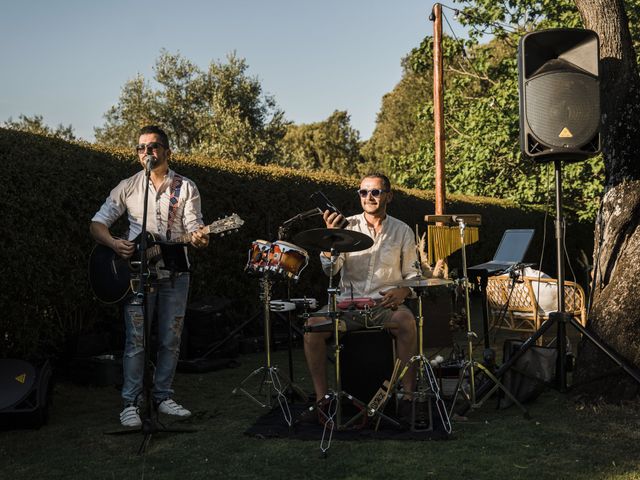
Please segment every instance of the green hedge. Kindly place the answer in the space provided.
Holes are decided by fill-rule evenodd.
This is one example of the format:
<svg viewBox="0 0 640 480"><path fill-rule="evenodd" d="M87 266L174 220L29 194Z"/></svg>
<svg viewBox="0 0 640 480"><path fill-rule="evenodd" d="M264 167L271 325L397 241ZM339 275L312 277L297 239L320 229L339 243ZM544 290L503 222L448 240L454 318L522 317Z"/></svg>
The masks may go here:
<svg viewBox="0 0 640 480"><path fill-rule="evenodd" d="M92 296L87 279L87 260L93 245L88 230L89 221L116 183L140 169L136 156L127 151L102 149L88 144L79 144L0 128L0 155L4 169L2 234L0 238L3 287L0 291L0 336L1 356L60 353L78 333L90 331L100 322L119 322L118 307L102 305ZM198 184L203 200L203 213L208 223L225 214L237 213L247 222L238 233L213 241L209 249L193 252L194 267L191 300L211 296L232 298L239 318L258 309L258 282L243 272L251 242L256 239L276 240L278 227L284 220L313 207L308 198L312 192L321 189L348 215L359 212L359 201L355 193L359 180L329 174L309 173L236 162L225 162L177 155L172 162L172 167ZM479 213L484 217L479 242L468 248L469 265L490 259L505 228L537 228L530 256L536 262L542 241L543 214L539 210L519 208L513 204L493 199L458 196L448 199L446 211L456 213ZM434 212L433 193L414 190L399 190L389 213L424 231L423 215ZM313 253L299 283L290 287L293 296L313 296L324 302L327 280L320 272L318 257ZM571 258L580 248L590 255L593 235L591 225L570 225L567 243ZM553 230L549 221L545 270L552 273L555 265ZM322 219L316 217L297 224L290 233L323 226ZM286 284L274 286L274 298L286 296ZM454 268L460 257L454 255L451 263ZM125 230L122 221L115 229Z"/></svg>

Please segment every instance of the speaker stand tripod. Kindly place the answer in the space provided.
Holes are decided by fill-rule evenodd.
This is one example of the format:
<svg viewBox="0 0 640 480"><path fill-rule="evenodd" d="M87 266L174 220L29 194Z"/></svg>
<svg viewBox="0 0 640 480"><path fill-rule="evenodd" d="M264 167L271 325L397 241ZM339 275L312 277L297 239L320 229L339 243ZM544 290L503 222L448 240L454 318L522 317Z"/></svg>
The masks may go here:
<svg viewBox="0 0 640 480"><path fill-rule="evenodd" d="M545 321L535 333L525 341L495 373L496 378L501 378L508 370L512 368L521 356L531 347L556 323L557 329L556 346L558 354L556 369L556 385L558 390L563 393L567 391L566 336L567 324L571 325L610 359L620 367L640 385L640 371L594 334L588 330L569 313L565 311L564 300L565 296L564 287L564 280L565 274L564 267L563 244L565 236L564 226L562 196L562 180L561 159L554 160L555 176L556 215L555 226L558 283L557 288L557 302L558 311L549 313L549 319ZM486 384L479 387L478 393L483 396L488 387Z"/></svg>
<svg viewBox="0 0 640 480"><path fill-rule="evenodd" d="M265 364L252 372L232 391L233 395L239 392L244 394L250 399L263 408L270 408L274 406L274 396L277 401L287 425L291 427L293 423L291 413L285 393L289 387L304 397L305 393L297 386L272 363L271 354L271 334L270 311L271 290L272 282L269 272L265 272L261 278L261 299L263 303ZM255 390L251 391L244 387L256 378L261 378ZM263 402L260 397L264 398Z"/></svg>
<svg viewBox="0 0 640 480"><path fill-rule="evenodd" d="M525 418L529 418L529 414L527 410L487 367L481 363L474 360L473 355L473 342L477 335L472 329L471 320L469 292L469 282L467 268L466 251L466 247L464 235L466 226L466 219L462 216L453 216L453 220L459 225L463 270L463 280L465 288L465 300L467 331L467 341L468 357L465 361L459 375L451 405L449 415L452 415L458 397L461 393L465 398L470 408L477 408L481 407L485 400L491 396L499 388L523 413ZM478 396L476 390L476 372L479 370L487 379L483 385L493 384L488 389L484 395ZM469 379L469 392L467 393L464 388L464 382L467 375Z"/></svg>

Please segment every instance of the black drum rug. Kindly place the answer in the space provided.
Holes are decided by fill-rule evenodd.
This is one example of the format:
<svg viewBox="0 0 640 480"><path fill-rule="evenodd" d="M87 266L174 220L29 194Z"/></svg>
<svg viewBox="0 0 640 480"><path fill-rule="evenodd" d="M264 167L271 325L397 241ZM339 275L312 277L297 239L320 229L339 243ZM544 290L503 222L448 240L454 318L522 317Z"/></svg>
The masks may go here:
<svg viewBox="0 0 640 480"><path fill-rule="evenodd" d="M282 411L279 406L259 417L255 423L245 431L245 435L261 438L291 438L301 440L321 441L324 427L317 422L307 420L307 418L317 416L317 412L308 412L310 405L293 404L289 406L292 416L292 427L288 426ZM333 439L342 440L412 440L416 441L429 440L447 440L451 436L446 432L436 411L433 409L433 429L426 431L413 431L406 425L398 427L382 418L377 432L375 428L377 421L376 417L367 419L365 425L360 428L350 428L342 430L334 429ZM353 413L344 408L343 422L347 421ZM361 424L359 419L355 424Z"/></svg>

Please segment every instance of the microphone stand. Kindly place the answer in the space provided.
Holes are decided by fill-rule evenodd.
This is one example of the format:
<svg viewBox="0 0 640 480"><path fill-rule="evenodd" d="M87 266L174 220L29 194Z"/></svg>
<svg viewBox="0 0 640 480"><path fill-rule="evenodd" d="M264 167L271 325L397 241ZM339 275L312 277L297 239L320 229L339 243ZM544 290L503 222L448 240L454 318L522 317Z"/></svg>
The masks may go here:
<svg viewBox="0 0 640 480"><path fill-rule="evenodd" d="M145 435L137 453L141 455L145 452L153 434L159 431L170 432L192 432L196 430L184 429L169 429L159 424L153 403L152 394L154 368L151 359L151 350L150 345L152 320L148 314L149 310L148 299L151 287L149 280L148 261L146 252L148 243L147 226L149 187L151 170L156 164L153 155L146 155L145 160L145 185L142 228L139 245L139 269L137 274L138 282L132 281L133 285L138 284L137 291L133 292L135 298L133 302L141 306L143 314L143 346L144 358L143 381L143 403L141 411L142 423L140 431ZM139 432L137 430L126 430L114 432L107 432L114 434L127 434Z"/></svg>
<svg viewBox="0 0 640 480"><path fill-rule="evenodd" d="M500 389L523 413L526 419L530 417L527 410L515 397L485 365L475 360L473 356L473 340L478 337L472 328L470 308L469 285L466 252L466 244L464 236L466 226L465 217L460 216L453 218L459 225L462 258L463 278L465 289L465 300L467 335L467 351L468 357L460 371L454 394L450 405L449 418L453 415L459 393L467 400L463 414L470 408L479 408L484 402L495 390ZM476 389L476 374L482 372L488 378L481 386L489 385L488 390L480 395L480 388ZM463 383L468 376L469 381L467 393Z"/></svg>

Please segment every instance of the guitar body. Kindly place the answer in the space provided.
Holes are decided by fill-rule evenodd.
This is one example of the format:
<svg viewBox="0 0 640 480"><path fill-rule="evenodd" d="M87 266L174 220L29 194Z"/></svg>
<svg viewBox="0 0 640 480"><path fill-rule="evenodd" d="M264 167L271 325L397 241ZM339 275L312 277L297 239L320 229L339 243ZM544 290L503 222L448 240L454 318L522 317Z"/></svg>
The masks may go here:
<svg viewBox="0 0 640 480"><path fill-rule="evenodd" d="M124 299L132 290L132 281L137 278L138 269L134 266L140 253L135 253L131 259L123 259L110 248L103 245L98 244L93 247L89 260L89 279L90 285L95 295L100 301L110 304L116 303ZM204 227L203 231L211 235L218 235L222 236L232 231L236 231L244 222L236 213ZM147 249L148 272L154 272L154 267L162 257L160 249L157 245ZM173 243L187 243L190 239L190 233L178 239ZM147 242L152 245L156 239L152 233L147 233ZM141 234L132 241L138 245L141 239Z"/></svg>
<svg viewBox="0 0 640 480"><path fill-rule="evenodd" d="M92 290L98 299L105 303L111 304L121 301L128 295L131 290L131 274L132 272L129 261L122 258L118 255L110 248L103 245L97 244L92 250L89 261L89 279Z"/></svg>

